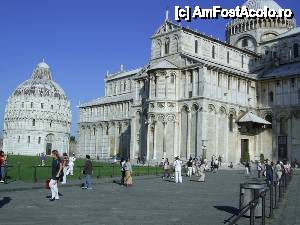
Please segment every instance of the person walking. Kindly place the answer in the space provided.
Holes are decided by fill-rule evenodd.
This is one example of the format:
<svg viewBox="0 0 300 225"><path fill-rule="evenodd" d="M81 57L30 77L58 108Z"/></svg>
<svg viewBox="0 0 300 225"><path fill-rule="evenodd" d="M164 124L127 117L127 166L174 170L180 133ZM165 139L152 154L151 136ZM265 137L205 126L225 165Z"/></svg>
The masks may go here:
<svg viewBox="0 0 300 225"><path fill-rule="evenodd" d="M197 174L199 177L198 181L201 182L205 182L205 171L206 165L205 163L201 163L200 167L198 169Z"/></svg>
<svg viewBox="0 0 300 225"><path fill-rule="evenodd" d="M246 175L249 175L250 173L250 163L247 161L245 164L246 171Z"/></svg>
<svg viewBox="0 0 300 225"><path fill-rule="evenodd" d="M40 153L40 156L41 166L45 166L45 163L46 157L45 153L41 152L43 153Z"/></svg>
<svg viewBox="0 0 300 225"><path fill-rule="evenodd" d="M74 167L76 159L74 152L71 157L69 159L69 167L67 173L67 175L69 175L73 176Z"/></svg>
<svg viewBox="0 0 300 225"><path fill-rule="evenodd" d="M1 178L0 183L4 183L6 179L6 162L7 158L4 152L4 151L1 150L0 153L0 170L1 174L0 172Z"/></svg>
<svg viewBox="0 0 300 225"><path fill-rule="evenodd" d="M61 177L62 172L63 170L63 166L57 150L53 150L52 153L52 159L53 157L52 163L51 178L49 184L49 185L51 192L51 196L50 201L52 201L59 200L58 183L58 182Z"/></svg>
<svg viewBox="0 0 300 225"><path fill-rule="evenodd" d="M87 189L91 190L92 188L91 184L92 186L91 178L93 171L92 161L90 160L90 156L88 155L86 155L86 159L83 171L84 176L85 174L84 187L83 185L82 189Z"/></svg>
<svg viewBox="0 0 300 225"><path fill-rule="evenodd" d="M188 173L187 171L187 176L190 177L192 176L193 164L192 159L191 157L187 163Z"/></svg>
<svg viewBox="0 0 300 225"><path fill-rule="evenodd" d="M67 153L63 153L63 178L61 184L66 184L67 182L67 175L69 168L69 158Z"/></svg>
<svg viewBox="0 0 300 225"><path fill-rule="evenodd" d="M167 157L165 161L164 160L163 168L164 170L163 179L168 178L170 177L169 168L170 170L169 161Z"/></svg>
<svg viewBox="0 0 300 225"><path fill-rule="evenodd" d="M175 183L182 183L182 177L181 173L182 167L182 163L179 159L179 157L176 157L173 165L175 172Z"/></svg>
<svg viewBox="0 0 300 225"><path fill-rule="evenodd" d="M218 163L219 169L221 167L222 163L222 159L221 155L219 155L218 159Z"/></svg>
<svg viewBox="0 0 300 225"><path fill-rule="evenodd" d="M121 158L120 162L121 172L121 180L120 184L123 185L124 185L125 173L124 165L126 162L124 158Z"/></svg>
<svg viewBox="0 0 300 225"><path fill-rule="evenodd" d="M261 176L261 173L263 168L262 167L262 163L259 161L258 160L257 166L258 178L262 177Z"/></svg>
<svg viewBox="0 0 300 225"><path fill-rule="evenodd" d="M272 184L273 180L273 168L270 161L268 160L267 159L267 163L265 167L266 172L267 184L270 185Z"/></svg>
<svg viewBox="0 0 300 225"><path fill-rule="evenodd" d="M124 185L127 187L131 187L133 185L132 172L132 165L131 167L130 159L127 159L124 165L125 176L124 181Z"/></svg>
<svg viewBox="0 0 300 225"><path fill-rule="evenodd" d="M277 163L275 167L276 180L277 184L278 186L280 181L280 180L282 176L283 171L282 168L282 163L279 161L277 161Z"/></svg>

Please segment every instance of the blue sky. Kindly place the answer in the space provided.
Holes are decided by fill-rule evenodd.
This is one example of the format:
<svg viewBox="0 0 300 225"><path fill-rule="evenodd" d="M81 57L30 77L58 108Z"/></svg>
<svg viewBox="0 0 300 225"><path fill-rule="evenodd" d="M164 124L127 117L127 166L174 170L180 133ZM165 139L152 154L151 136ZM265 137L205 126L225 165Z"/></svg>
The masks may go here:
<svg viewBox="0 0 300 225"><path fill-rule="evenodd" d="M62 86L71 102L73 115L72 126L72 134L76 134L78 115L77 106L79 102L85 102L103 95L104 91L103 80L107 70L114 72L120 69L120 64L124 64L126 70L142 66L146 63L150 56L150 37L163 21L166 7L170 7L170 19L174 19L174 5L188 5L192 6L199 5L204 8L219 5L225 8L231 8L243 4L245 0L147 0L112 0L108 1L92 0L0 0L0 127L2 131L5 105L9 96L18 85L25 80L30 78L32 70L44 57L51 68L53 79ZM182 24L224 40L224 31L227 20L219 19L217 20L198 20ZM292 9L296 15L300 15L300 2L293 0L276 0L283 7Z"/></svg>

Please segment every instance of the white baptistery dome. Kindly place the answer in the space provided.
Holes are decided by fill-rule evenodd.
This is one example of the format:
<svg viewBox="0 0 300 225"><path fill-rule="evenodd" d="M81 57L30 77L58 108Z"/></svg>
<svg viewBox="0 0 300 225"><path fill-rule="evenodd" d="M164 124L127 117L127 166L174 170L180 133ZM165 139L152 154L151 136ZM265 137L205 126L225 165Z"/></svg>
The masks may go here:
<svg viewBox="0 0 300 225"><path fill-rule="evenodd" d="M71 117L71 112L70 103L63 89L56 83L52 79L50 68L45 62L40 62L34 70L30 79L19 85L9 98L5 110L3 151L10 153L24 155L36 155L42 153L50 154L52 150L57 149L60 153L69 151L69 144Z"/></svg>

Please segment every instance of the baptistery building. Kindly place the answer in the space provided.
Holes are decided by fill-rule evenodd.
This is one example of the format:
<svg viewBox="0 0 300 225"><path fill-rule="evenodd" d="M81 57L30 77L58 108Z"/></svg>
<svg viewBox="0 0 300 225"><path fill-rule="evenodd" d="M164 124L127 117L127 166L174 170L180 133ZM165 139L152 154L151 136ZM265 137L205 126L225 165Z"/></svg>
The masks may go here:
<svg viewBox="0 0 300 225"><path fill-rule="evenodd" d="M19 85L9 98L5 110L3 151L10 153L24 155L36 155L43 152L49 155L55 149L61 152L69 152L69 144L71 117L70 103L63 89L56 83L52 79L50 68L44 61L37 65L32 74L31 78Z"/></svg>
<svg viewBox="0 0 300 225"><path fill-rule="evenodd" d="M274 161L278 159L300 160L300 59L299 54L300 32L295 19L280 18L276 19L231 19L226 27L226 42L173 22L166 16L165 20L152 36L149 62L139 69L127 71L122 67L118 72L105 75L105 96L86 103L79 106L78 150L81 155L88 154L97 157L104 158L123 156L133 159L144 157L151 162L159 162L164 156L171 160L178 156L182 159L193 157L210 158L214 156L221 156L224 162L239 163L247 153L253 162L263 156ZM277 10L282 9L274 0L249 0L243 5L250 9L261 9L265 6Z"/></svg>

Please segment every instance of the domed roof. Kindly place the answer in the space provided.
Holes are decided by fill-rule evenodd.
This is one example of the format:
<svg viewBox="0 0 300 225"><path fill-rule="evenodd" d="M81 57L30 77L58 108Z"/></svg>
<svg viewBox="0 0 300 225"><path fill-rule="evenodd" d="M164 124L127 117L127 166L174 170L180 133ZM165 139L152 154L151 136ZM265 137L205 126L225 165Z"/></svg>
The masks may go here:
<svg viewBox="0 0 300 225"><path fill-rule="evenodd" d="M37 96L38 97L42 97L46 96L51 97L62 99L67 99L65 93L61 87L55 82L52 79L50 68L45 62L40 62L34 70L32 74L31 79L27 80L17 87L13 94L13 96L27 95Z"/></svg>
<svg viewBox="0 0 300 225"><path fill-rule="evenodd" d="M263 9L265 6L271 9L273 9L277 11L278 11L283 8L277 3L273 0L249 0L242 5L245 6L249 9L253 9L255 10L259 9Z"/></svg>

